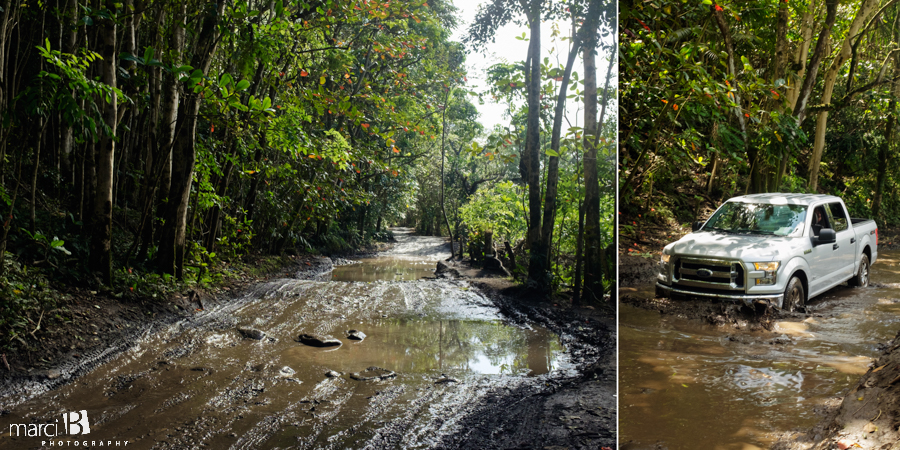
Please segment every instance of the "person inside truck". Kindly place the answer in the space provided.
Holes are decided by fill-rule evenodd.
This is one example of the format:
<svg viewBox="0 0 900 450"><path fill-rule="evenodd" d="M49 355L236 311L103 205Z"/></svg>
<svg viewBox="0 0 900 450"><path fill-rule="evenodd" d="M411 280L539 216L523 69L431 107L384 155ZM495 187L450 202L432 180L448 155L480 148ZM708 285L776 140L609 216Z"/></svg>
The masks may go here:
<svg viewBox="0 0 900 450"><path fill-rule="evenodd" d="M825 213L823 206L817 206L814 211L814 216L813 220L812 229L813 236L818 237L821 229L829 227L828 222L827 216Z"/></svg>

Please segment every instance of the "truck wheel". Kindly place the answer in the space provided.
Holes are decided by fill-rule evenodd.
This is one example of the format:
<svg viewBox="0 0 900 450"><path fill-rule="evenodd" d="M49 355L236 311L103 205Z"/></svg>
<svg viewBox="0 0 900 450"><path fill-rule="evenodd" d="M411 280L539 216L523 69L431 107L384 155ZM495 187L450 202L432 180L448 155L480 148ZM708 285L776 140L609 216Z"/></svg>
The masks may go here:
<svg viewBox="0 0 900 450"><path fill-rule="evenodd" d="M805 298L804 288L801 280L797 277L792 277L787 285L784 295L782 306L782 310L793 312L800 306L804 306Z"/></svg>
<svg viewBox="0 0 900 450"><path fill-rule="evenodd" d="M864 287L868 286L869 278L869 260L866 254L864 254L861 256L859 268L855 276L850 279L848 283L851 286Z"/></svg>

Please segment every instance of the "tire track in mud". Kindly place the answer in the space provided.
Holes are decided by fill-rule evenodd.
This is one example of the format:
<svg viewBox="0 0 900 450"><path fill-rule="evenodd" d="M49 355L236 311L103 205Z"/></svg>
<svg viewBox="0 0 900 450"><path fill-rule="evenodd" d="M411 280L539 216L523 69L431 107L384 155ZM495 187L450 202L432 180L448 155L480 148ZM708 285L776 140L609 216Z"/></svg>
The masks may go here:
<svg viewBox="0 0 900 450"><path fill-rule="evenodd" d="M44 385L59 389L40 400L48 404L27 412L13 411L15 419L40 420L51 411L73 410L73 402L87 402L99 435L113 433L140 448L344 448L450 448L487 447L501 433L515 429L508 420L517 420L535 429L542 420L536 415L502 421L484 420L499 410L522 410L546 403L545 399L582 380L579 370L602 359L604 340L590 341L603 333L594 324L578 331L567 324L572 318L558 317L544 311L482 296L465 281L427 280L400 282L324 282L281 278L252 286L243 295L181 320L136 331L134 340L123 342L124 351L108 348L107 364L91 372L86 365L78 386ZM300 333L336 334L358 322L398 328L424 317L440 317L445 321L488 321L492 327L509 326L523 331L546 327L561 335L568 348L563 358L566 369L530 378L519 375L480 375L453 369L452 378L432 369L405 371L386 365L398 375L390 380L355 381L344 374L328 378L327 370L360 371L366 366L328 367L327 350L312 349L293 342ZM248 326L266 333L262 340L245 339L235 329ZM344 341L343 349L366 353L369 344ZM105 403L99 403L83 390L105 393ZM438 331L425 332L421 339L434 340Z"/></svg>

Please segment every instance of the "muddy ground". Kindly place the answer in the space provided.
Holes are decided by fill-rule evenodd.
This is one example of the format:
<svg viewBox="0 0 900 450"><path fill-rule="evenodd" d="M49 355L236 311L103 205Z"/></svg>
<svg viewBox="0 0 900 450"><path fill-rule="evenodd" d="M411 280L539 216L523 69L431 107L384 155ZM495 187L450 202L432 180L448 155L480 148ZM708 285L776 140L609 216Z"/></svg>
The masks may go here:
<svg viewBox="0 0 900 450"><path fill-rule="evenodd" d="M180 293L174 293L163 299L131 296L73 288L68 291L69 300L65 306L69 320L24 341L15 349L0 356L0 407L0 418L9 412L3 406L2 398L11 396L28 397L68 384L131 347L136 340L155 333L176 322L238 298L239 294L255 283L281 276L296 277L300 279L313 279L329 272L332 268L332 260L326 256L301 256L285 257L268 274L258 277L244 276L212 291L193 289Z"/></svg>
<svg viewBox="0 0 900 450"><path fill-rule="evenodd" d="M537 294L525 287L511 282L500 274L473 267L465 262L453 262L448 265L450 276L466 279L495 302L506 316L539 324L559 334L579 367L579 375L561 379L555 383L541 387L527 386L510 394L494 394L486 398L478 410L465 419L463 428L472 428L469 432L460 434L450 441L453 447L474 448L490 443L486 448L547 449L583 449L616 448L617 407L616 320L613 315L590 308L569 308Z"/></svg>
<svg viewBox="0 0 900 450"><path fill-rule="evenodd" d="M564 375L544 378L546 382L498 383L487 388L462 407L456 405L428 407L438 412L425 427L453 430L437 436L432 448L612 448L616 446L616 397L615 318L588 308L573 310L559 307L498 276L460 265L454 274L488 297L512 323L541 326L558 333L576 370L566 370ZM187 292L156 301L120 298L102 293L85 292L74 295L70 309L73 320L54 334L26 344L33 350L9 354L10 370L0 369L0 417L19 414L3 408L3 398L16 399L16 403L71 384L100 365L134 346L135 342L165 330L171 323L185 323L184 327L203 326L203 319L191 326L192 317L206 310L227 309L247 291L259 288L258 280L247 278L214 292ZM328 273L333 266L353 261L320 257L298 257L271 274L272 278L312 279ZM367 443L372 448L399 447L416 427L407 417L387 421ZM206 425L197 422L172 430L161 430L161 435L140 435L138 447L156 441L155 448L174 448L192 445L190 430L204 431ZM232 434L245 448L255 448L253 443L270 431L254 429L246 438ZM374 392L371 408L378 410L378 402L397 393L394 388ZM186 379L214 375L214 370L191 368ZM124 396L134 386L141 385L145 376L118 386ZM436 396L447 389L434 389Z"/></svg>
<svg viewBox="0 0 900 450"><path fill-rule="evenodd" d="M862 376L846 396L826 412L823 420L812 429L787 433L773 446L773 450L811 450L850 449L854 448L888 450L900 449L900 367L900 332L894 339L886 343L884 352L873 364L866 374Z"/></svg>
<svg viewBox="0 0 900 450"><path fill-rule="evenodd" d="M900 332L896 338L883 344L884 352L845 397L827 399L817 411L823 418L816 426L808 430L797 430L783 434L772 448L779 450L816 450L856 448L889 450L900 449L900 352ZM655 283L658 256L665 245L678 239L690 230L686 227L649 225L641 228L635 220L631 235L622 236L619 259L620 299L622 303L676 317L712 324L734 332L771 330L776 321L803 321L812 318L833 317L832 304L814 302L799 313L789 313L778 310L755 310L728 302L696 300L673 300L665 298L653 298L652 287ZM879 251L900 249L900 227L886 227L879 230Z"/></svg>
<svg viewBox="0 0 900 450"><path fill-rule="evenodd" d="M651 291L657 277L658 267L654 259L628 255L620 255L619 263L620 291L620 302L644 309L657 311L661 314L670 315L684 319L695 320L736 330L770 330L776 321L794 318L801 320L809 316L801 313L789 313L776 309L750 308L738 303L715 301L708 301L700 299L684 300L675 300L667 298L654 298Z"/></svg>

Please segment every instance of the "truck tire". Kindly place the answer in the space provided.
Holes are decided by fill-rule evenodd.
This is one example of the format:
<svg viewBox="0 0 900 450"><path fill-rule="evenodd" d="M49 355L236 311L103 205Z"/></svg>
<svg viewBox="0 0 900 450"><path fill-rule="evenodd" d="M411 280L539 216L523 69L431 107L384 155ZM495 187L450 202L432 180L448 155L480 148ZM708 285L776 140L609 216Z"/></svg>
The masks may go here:
<svg viewBox="0 0 900 450"><path fill-rule="evenodd" d="M805 294L803 284L798 277L792 277L786 287L782 304L782 310L793 312L800 306L803 306L805 302Z"/></svg>
<svg viewBox="0 0 900 450"><path fill-rule="evenodd" d="M667 296L666 292L658 286L656 286L655 289L655 294L654 298L666 298Z"/></svg>
<svg viewBox="0 0 900 450"><path fill-rule="evenodd" d="M847 283L851 286L860 287L864 287L868 286L869 280L869 260L867 254L862 254L858 271Z"/></svg>

